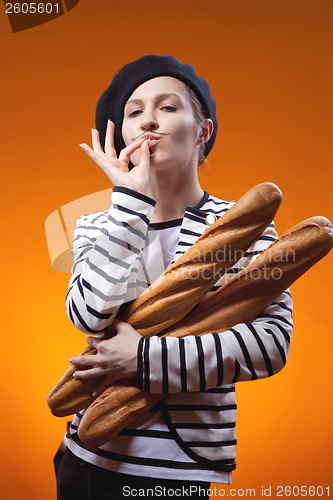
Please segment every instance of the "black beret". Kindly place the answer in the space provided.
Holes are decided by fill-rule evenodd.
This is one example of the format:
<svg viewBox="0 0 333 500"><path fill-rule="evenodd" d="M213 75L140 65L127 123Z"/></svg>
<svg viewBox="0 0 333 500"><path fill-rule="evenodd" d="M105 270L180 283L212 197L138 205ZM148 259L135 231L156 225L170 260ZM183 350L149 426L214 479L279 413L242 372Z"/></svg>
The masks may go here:
<svg viewBox="0 0 333 500"><path fill-rule="evenodd" d="M114 134L115 148L118 155L125 145L122 135L122 126L125 104L136 88L146 81L159 76L170 76L179 79L189 86L195 93L202 104L207 117L213 121L214 129L211 137L205 146L205 156L207 157L213 146L215 141L218 125L216 114L216 102L211 96L208 82L202 78L198 77L194 69L191 65L181 63L171 55L164 56L154 55L146 55L138 59L125 65L114 77L110 85L102 94L97 104L96 113L96 127L99 132L102 147L104 148L105 136L108 118L115 124L115 136Z"/></svg>

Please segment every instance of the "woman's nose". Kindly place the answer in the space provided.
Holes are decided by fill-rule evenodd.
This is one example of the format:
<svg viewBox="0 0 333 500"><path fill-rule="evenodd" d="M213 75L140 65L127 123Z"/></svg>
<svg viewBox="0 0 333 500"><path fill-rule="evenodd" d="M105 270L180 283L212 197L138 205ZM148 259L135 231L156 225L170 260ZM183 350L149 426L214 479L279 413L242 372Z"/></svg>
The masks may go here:
<svg viewBox="0 0 333 500"><path fill-rule="evenodd" d="M141 124L141 128L144 130L156 130L159 126L158 122L156 118L153 113L147 113L149 112L142 114Z"/></svg>

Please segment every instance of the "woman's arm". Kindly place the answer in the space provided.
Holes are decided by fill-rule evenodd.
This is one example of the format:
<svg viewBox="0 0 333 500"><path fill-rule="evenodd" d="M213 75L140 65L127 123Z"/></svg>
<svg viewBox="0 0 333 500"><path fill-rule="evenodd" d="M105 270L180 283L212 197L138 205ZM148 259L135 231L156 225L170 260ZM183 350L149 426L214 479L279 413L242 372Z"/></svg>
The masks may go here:
<svg viewBox="0 0 333 500"><path fill-rule="evenodd" d="M243 380L248 380L267 377L276 373L284 366L288 354L293 325L292 320L292 301L289 291L286 291L250 324L237 324L232 328L220 334L216 333L205 335L201 337L189 336L182 339L171 337L160 338L156 337L142 339L139 344L138 363L142 368L139 374L139 387L150 393L176 393L190 391L199 391ZM252 261L277 238L277 234L272 224L235 266L236 270L240 270ZM231 272L219 281L221 285L235 273Z"/></svg>
<svg viewBox="0 0 333 500"><path fill-rule="evenodd" d="M248 324L238 324L223 333L214 333L201 336L189 336L182 339L171 337L160 338L156 337L146 338L140 341L138 354L140 362L143 368L139 378L139 387L147 392L159 394L202 391L222 385L232 384L239 381L253 380L270 376L281 370L285 364L289 350L292 331L292 301L289 291L286 291L254 321Z"/></svg>
<svg viewBox="0 0 333 500"><path fill-rule="evenodd" d="M108 213L88 214L80 217L74 232L73 252L74 256L74 264L68 292L66 299L66 309L69 317L75 326L85 333L100 333L110 326L120 306L125 302L133 300L147 287L147 283L138 280L138 268L142 252L146 244L149 221L155 206L155 201L142 194L123 187L115 187L112 194L112 203Z"/></svg>
<svg viewBox="0 0 333 500"><path fill-rule="evenodd" d="M114 125L109 119L105 140L105 152L101 147L97 130L92 129L92 148L85 144L80 144L83 149L107 176L114 186L111 207L107 213L87 214L80 217L75 228L73 246L74 263L66 301L66 308L69 318L77 328L85 333L99 333L104 331L112 322L120 306L125 302L133 300L147 287L147 283L140 283L138 279L138 264L146 242L149 221L156 202L145 195L149 177L149 152L147 140L135 141L121 151L118 159L114 146ZM138 166L129 171L129 163L131 155L135 150L140 150L140 158Z"/></svg>

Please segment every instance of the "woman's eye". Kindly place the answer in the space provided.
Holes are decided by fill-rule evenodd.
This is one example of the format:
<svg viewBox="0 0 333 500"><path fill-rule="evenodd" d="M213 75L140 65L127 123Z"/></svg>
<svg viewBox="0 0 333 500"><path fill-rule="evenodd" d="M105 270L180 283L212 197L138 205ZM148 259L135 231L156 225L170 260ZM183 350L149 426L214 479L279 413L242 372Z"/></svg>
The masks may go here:
<svg viewBox="0 0 333 500"><path fill-rule="evenodd" d="M166 105L162 107L162 109L168 112L173 112L177 111L177 108L174 106L170 105Z"/></svg>
<svg viewBox="0 0 333 500"><path fill-rule="evenodd" d="M142 111L138 109L139 110L134 110L129 113L128 116L129 117L134 117L139 115Z"/></svg>

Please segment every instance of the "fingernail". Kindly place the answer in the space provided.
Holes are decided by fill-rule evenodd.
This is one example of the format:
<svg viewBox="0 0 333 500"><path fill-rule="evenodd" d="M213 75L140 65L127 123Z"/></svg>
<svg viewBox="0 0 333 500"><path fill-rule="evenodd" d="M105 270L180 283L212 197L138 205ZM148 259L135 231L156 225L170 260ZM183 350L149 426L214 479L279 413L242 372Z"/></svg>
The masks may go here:
<svg viewBox="0 0 333 500"><path fill-rule="evenodd" d="M77 373L75 371L73 374L74 379L75 378L77 377Z"/></svg>
<svg viewBox="0 0 333 500"><path fill-rule="evenodd" d="M95 132L94 131L94 128L91 128L91 133Z"/></svg>
<svg viewBox="0 0 333 500"><path fill-rule="evenodd" d="M71 359L70 357L68 361L71 363L72 363L72 356Z"/></svg>

